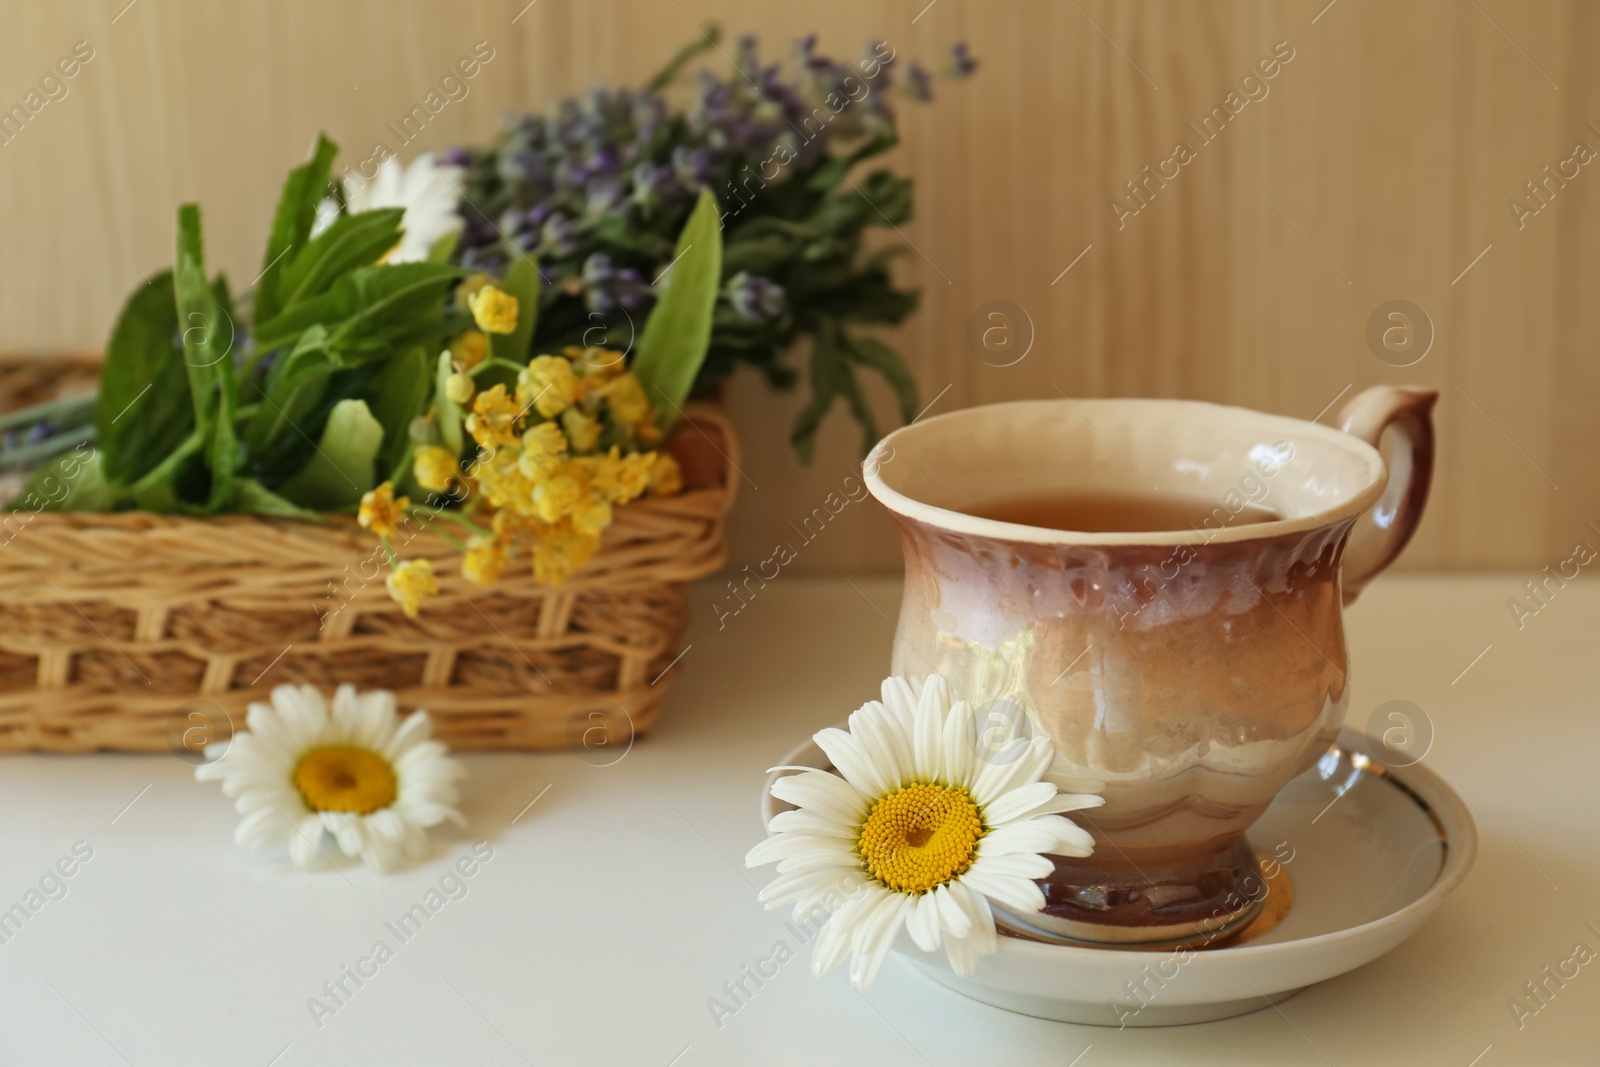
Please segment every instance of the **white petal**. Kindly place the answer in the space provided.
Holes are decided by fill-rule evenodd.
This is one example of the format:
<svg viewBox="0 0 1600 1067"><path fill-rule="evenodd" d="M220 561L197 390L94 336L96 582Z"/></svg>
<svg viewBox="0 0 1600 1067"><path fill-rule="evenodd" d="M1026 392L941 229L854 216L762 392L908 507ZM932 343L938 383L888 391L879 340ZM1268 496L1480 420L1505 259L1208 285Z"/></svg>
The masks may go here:
<svg viewBox="0 0 1600 1067"><path fill-rule="evenodd" d="M1024 914L1029 914L1041 910L1045 903L1042 891L1031 878L1000 874L991 874L981 862L976 864L961 876L961 883L987 897ZM1004 861L1017 857L1003 857Z"/></svg>
<svg viewBox="0 0 1600 1067"><path fill-rule="evenodd" d="M833 856L842 855L848 858L855 858L853 847L839 839L792 832L772 835L751 848L745 857L746 867L753 867L817 853Z"/></svg>
<svg viewBox="0 0 1600 1067"><path fill-rule="evenodd" d="M913 751L913 768L917 776L925 781L932 781L941 778L945 771L942 749L942 732L948 708L936 698L937 690L931 686L924 686L922 699L917 702L913 715L912 737ZM930 697L929 693L935 693L935 697Z"/></svg>
<svg viewBox="0 0 1600 1067"><path fill-rule="evenodd" d="M992 955L998 949L998 937L989 902L982 894L973 891L968 887L958 884L952 887L952 894L971 922L971 932L966 940L978 956Z"/></svg>
<svg viewBox="0 0 1600 1067"><path fill-rule="evenodd" d="M1055 785L1045 782L1033 782L1000 795L985 805L983 809L983 820L989 827L999 827L1026 817L1057 795Z"/></svg>
<svg viewBox="0 0 1600 1067"><path fill-rule="evenodd" d="M903 924L913 899L899 894L887 894L884 901L857 925L852 941L852 956L850 972L850 984L858 990L866 990L874 980Z"/></svg>
<svg viewBox="0 0 1600 1067"><path fill-rule="evenodd" d="M941 722L946 718L953 702L951 688L948 680L941 675L935 674L923 679L918 690L918 704L919 710L925 707L932 711Z"/></svg>
<svg viewBox="0 0 1600 1067"><path fill-rule="evenodd" d="M392 761L397 760L404 753L414 746L428 739L431 729L431 722L426 712L419 710L405 717L391 740L381 753Z"/></svg>
<svg viewBox="0 0 1600 1067"><path fill-rule="evenodd" d="M859 826L866 812L867 800L854 786L838 775L823 771L809 771L801 774L784 776L776 779L771 787L771 794L777 798L844 825Z"/></svg>
<svg viewBox="0 0 1600 1067"><path fill-rule="evenodd" d="M1038 781L1055 757L1054 748L1046 738L1034 737L1027 744L1015 746L991 755L991 761L982 761L973 790L974 797L981 805L1026 784Z"/></svg>
<svg viewBox="0 0 1600 1067"><path fill-rule="evenodd" d="M1016 822L996 828L983 837L979 849L984 857L998 857L1016 854L1041 854L1054 852L1063 835L1057 824L1073 825L1060 816L1047 816L1039 818Z"/></svg>
<svg viewBox="0 0 1600 1067"><path fill-rule="evenodd" d="M1090 809L1102 806L1105 802L1105 798L1099 795L1078 793L1058 793L1054 798L1030 811L1031 815L1053 814Z"/></svg>
<svg viewBox="0 0 1600 1067"><path fill-rule="evenodd" d="M876 767L880 778L890 790L897 787L913 777L909 738L885 706L875 701L864 705L850 716L849 725L852 735L859 739L864 753Z"/></svg>
<svg viewBox="0 0 1600 1067"><path fill-rule="evenodd" d="M944 767L942 777L952 785L968 785L973 781L976 758L973 745L975 735L973 709L965 700L956 702L944 722L942 747ZM929 687L933 687L936 683L930 680ZM928 699L926 689L923 698Z"/></svg>
<svg viewBox="0 0 1600 1067"><path fill-rule="evenodd" d="M885 795L892 784L885 780L877 764L866 751L862 740L847 732L836 728L827 728L815 734L813 740L824 752L841 776L865 795L875 797Z"/></svg>
<svg viewBox="0 0 1600 1067"><path fill-rule="evenodd" d="M827 920L817 938L816 946L813 951L812 968L814 974L820 976L835 968L849 951L854 939L854 932L861 918L886 897L896 895L880 887L850 898Z"/></svg>
<svg viewBox="0 0 1600 1067"><path fill-rule="evenodd" d="M937 951L941 942L941 928L938 903L935 897L936 890L912 898L912 905L907 914L905 924L914 942L923 950L928 952Z"/></svg>
<svg viewBox="0 0 1600 1067"><path fill-rule="evenodd" d="M891 676L883 680L881 688L882 702L894 716L907 736L911 736L918 700L907 680L900 676Z"/></svg>
<svg viewBox="0 0 1600 1067"><path fill-rule="evenodd" d="M321 816L313 812L302 818L289 839L291 859L296 866L304 868L309 867L321 861L318 842L323 832Z"/></svg>
<svg viewBox="0 0 1600 1067"><path fill-rule="evenodd" d="M797 832L845 839L853 842L859 835L859 827L830 820L819 813L802 809L795 809L777 813L768 824L769 833Z"/></svg>
<svg viewBox="0 0 1600 1067"><path fill-rule="evenodd" d="M948 936L956 938L966 938L971 932L971 921L970 917L953 895L955 884L939 886L931 895L936 899L941 927Z"/></svg>
<svg viewBox="0 0 1600 1067"><path fill-rule="evenodd" d="M1003 855L981 855L969 870L979 870L986 877L1010 877L1022 881L1032 881L1048 877L1055 869L1054 862L1046 856L1038 853Z"/></svg>
<svg viewBox="0 0 1600 1067"><path fill-rule="evenodd" d="M866 879L860 872L829 870L812 870L778 875L759 892L758 900L771 908L792 904L802 911L809 911L821 905L824 913L836 911L848 896L862 885ZM828 903L829 893L837 899Z"/></svg>
<svg viewBox="0 0 1600 1067"><path fill-rule="evenodd" d="M975 971L979 955L971 939L963 938L947 937L945 941L946 953L954 973L960 976L969 976Z"/></svg>

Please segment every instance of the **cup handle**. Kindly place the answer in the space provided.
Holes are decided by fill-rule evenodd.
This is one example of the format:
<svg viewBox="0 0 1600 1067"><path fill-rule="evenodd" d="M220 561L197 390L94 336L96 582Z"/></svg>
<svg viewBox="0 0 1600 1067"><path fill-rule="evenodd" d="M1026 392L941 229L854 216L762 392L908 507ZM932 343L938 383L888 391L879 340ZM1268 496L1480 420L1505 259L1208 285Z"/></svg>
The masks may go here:
<svg viewBox="0 0 1600 1067"><path fill-rule="evenodd" d="M1351 603L1368 582L1392 562L1410 540L1420 520L1431 485L1435 453L1435 436L1431 413L1439 393L1428 389L1382 385L1369 388L1347 401L1338 414L1339 427L1381 450L1384 433L1392 429L1397 440L1384 457L1389 471L1389 482L1378 502L1358 519L1350 535L1343 560L1342 588L1344 604Z"/></svg>

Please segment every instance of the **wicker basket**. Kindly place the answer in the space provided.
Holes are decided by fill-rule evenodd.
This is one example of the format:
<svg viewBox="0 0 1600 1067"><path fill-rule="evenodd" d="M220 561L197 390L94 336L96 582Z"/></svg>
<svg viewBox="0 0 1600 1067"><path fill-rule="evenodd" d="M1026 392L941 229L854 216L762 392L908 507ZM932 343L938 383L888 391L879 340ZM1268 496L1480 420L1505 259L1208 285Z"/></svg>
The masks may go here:
<svg viewBox="0 0 1600 1067"><path fill-rule="evenodd" d="M403 709L426 707L442 740L463 749L540 749L579 746L616 753L652 724L682 650L687 581L715 572L725 560L725 519L735 495L736 442L720 410L696 404L669 444L684 466L686 491L678 497L638 501L619 508L598 554L561 587L542 586L517 567L487 591L460 579L457 550L425 528L404 546L403 555L434 560L442 593L411 620L388 598L376 540L343 516L325 525L241 516L202 519L141 513L9 513L0 522L0 750L172 750L184 756L242 726L244 707L284 682L392 689ZM0 406L13 407L79 388L95 363L82 360L0 360Z"/></svg>

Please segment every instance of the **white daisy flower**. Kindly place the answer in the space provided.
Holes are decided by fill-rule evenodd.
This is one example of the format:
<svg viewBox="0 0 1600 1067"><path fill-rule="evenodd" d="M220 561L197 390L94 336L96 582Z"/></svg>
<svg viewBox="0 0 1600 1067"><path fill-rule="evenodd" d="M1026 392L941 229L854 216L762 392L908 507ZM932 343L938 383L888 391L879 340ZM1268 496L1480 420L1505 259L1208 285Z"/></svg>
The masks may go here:
<svg viewBox="0 0 1600 1067"><path fill-rule="evenodd" d="M372 180L347 174L342 183L348 211L352 214L383 208L405 208L401 224L404 232L400 243L386 255L384 262L392 264L424 261L437 240L461 228L462 220L458 212L464 169L458 166L436 163L431 153L423 153L405 167L393 155L381 161ZM323 231L339 214L338 204L330 198L319 204L312 232L313 237Z"/></svg>
<svg viewBox="0 0 1600 1067"><path fill-rule="evenodd" d="M869 702L850 716L847 730L825 729L814 738L839 773L810 769L776 779L771 794L798 807L772 818L769 837L746 855L748 867L776 862L778 875L759 895L769 908L792 904L799 922L829 915L813 946L812 971L820 977L851 955L850 982L860 990L871 984L902 926L924 952L943 946L957 975L972 974L979 957L996 952L997 936L990 900L1025 915L1041 910L1046 902L1036 880L1055 869L1045 854L1085 857L1093 851L1092 835L1058 813L1099 806L1103 797L1062 793L1042 778L1056 753L1047 738L1035 737L1008 750L1006 763L979 758L974 711L966 701L953 702L945 679L935 676L917 688L899 676L884 680L881 701Z"/></svg>
<svg viewBox="0 0 1600 1067"><path fill-rule="evenodd" d="M426 829L448 820L462 826L456 782L466 773L458 761L447 757L444 744L429 739L430 719L420 710L399 721L394 695L386 690L359 694L348 683L336 690L330 712L321 693L312 686L279 685L271 693L272 704L251 703L247 716L249 731L237 733L221 758L196 768L197 780L219 780L243 817L234 835L237 844L260 852L287 843L293 863L304 868L323 858L323 836L329 834L346 856L358 856L375 871L386 872L402 858L417 860L429 853Z"/></svg>

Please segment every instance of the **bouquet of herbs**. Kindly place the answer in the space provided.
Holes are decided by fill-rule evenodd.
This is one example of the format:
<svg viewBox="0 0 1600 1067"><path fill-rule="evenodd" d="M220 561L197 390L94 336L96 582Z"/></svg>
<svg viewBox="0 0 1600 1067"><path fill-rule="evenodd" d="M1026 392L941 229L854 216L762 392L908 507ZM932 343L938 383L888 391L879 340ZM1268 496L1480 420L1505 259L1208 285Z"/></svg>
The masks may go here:
<svg viewBox="0 0 1600 1067"><path fill-rule="evenodd" d="M289 173L250 300L235 301L224 278L206 273L200 212L193 204L179 208L175 266L147 280L131 297L112 331L97 396L7 417L10 423L55 429L22 445L39 457L55 452L22 495L43 498L54 510L138 510L196 515L247 513L324 521L325 512L357 511L361 523L382 538L392 566L388 588L410 614L436 588L428 561L399 561L389 540L402 524L444 518L467 530L463 574L482 585L495 581L511 556L525 549L540 580L559 581L593 554L616 506L642 495L677 493L681 485L672 459L657 451L705 357L721 268L721 243L714 200L704 191L686 220L670 273L655 280L653 307L631 355L575 345L553 353L534 345L542 287L538 261L522 253L495 280L448 262L456 235L448 231L413 261L400 262L407 207L363 209L346 190L327 198L335 145L321 137L309 161ZM414 506L404 492L428 497Z"/></svg>
<svg viewBox="0 0 1600 1067"><path fill-rule="evenodd" d="M894 80L895 49L877 42L858 61L840 62L817 53L814 36L799 42L792 66L762 64L753 37L741 40L725 75L703 70L686 106L671 104L671 86L699 52L716 46L715 27L640 89L599 89L511 122L493 147L455 152L452 161L468 167L457 261L469 269L497 272L523 254L536 254L552 284L542 292L535 344L550 349L604 337L612 347L626 349L637 318L655 302L649 281L673 260L674 240L704 187L721 202L723 264L709 350L695 385L705 392L741 362L759 368L774 386L789 387L797 376L780 358L799 338L810 338L810 400L791 429L793 444L809 460L820 421L841 396L862 426L864 452L879 435L857 375L863 368L883 375L894 387L904 419L917 412L916 386L897 353L859 328L899 322L916 307L917 295L892 284L885 253L865 255L862 236L870 226L898 227L912 216L912 182L881 168L854 179L855 165L889 150L898 140L890 87L927 100L931 78L915 61ZM949 64L953 75L969 74L976 64L959 44Z"/></svg>

